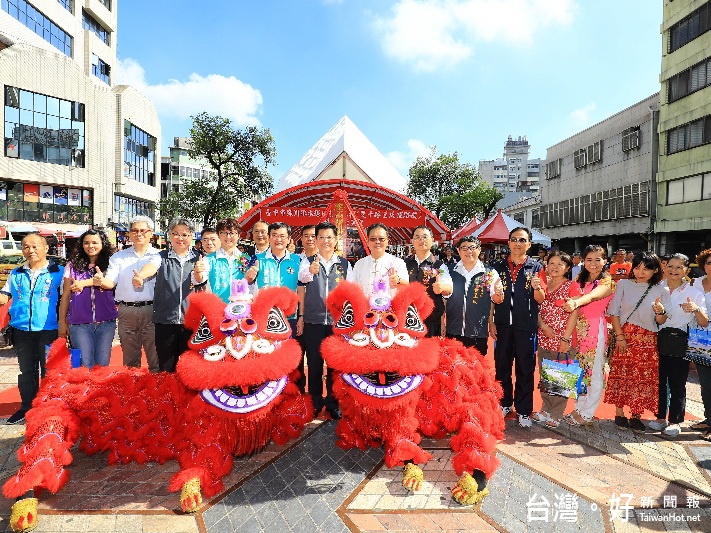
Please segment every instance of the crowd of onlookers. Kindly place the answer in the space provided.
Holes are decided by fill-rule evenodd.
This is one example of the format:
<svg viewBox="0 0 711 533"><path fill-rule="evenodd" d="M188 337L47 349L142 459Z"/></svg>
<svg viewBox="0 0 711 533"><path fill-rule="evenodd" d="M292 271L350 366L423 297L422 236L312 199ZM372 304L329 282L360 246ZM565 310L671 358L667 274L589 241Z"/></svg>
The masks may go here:
<svg viewBox="0 0 711 533"><path fill-rule="evenodd" d="M560 424L590 425L601 400L616 406L615 425L636 431L655 430L678 436L685 412L685 390L690 364L685 357L689 328L708 328L711 303L711 249L702 251L695 259L705 275L691 279L689 258L680 253L661 258L650 252L630 253L619 249L609 262L605 248L593 244L571 255L541 247L537 257L530 257L531 232L523 226L510 231L507 251L485 253L478 239L469 235L438 251L431 230L425 226L414 228L411 243L412 254L404 258L389 253L389 228L379 222L366 229L369 254L352 264L338 253L338 228L329 222L301 227L301 251L297 255L291 229L286 223L258 221L251 230L253 250L240 243L241 226L231 217L203 230L195 244L193 224L183 218L171 221L167 234L170 246L161 250L154 247L152 219L140 216L131 220L128 237L131 245L116 251L103 231L92 228L81 235L64 268L47 258L47 240L36 233L23 238L23 253L28 262L12 271L0 294L0 306L11 300L10 323L20 368L18 383L23 404L7 423L21 422L35 397L45 369L45 347L61 336L80 352L83 367L108 366L114 337L118 332L125 366L140 367L145 352L149 371L174 372L181 353L186 350L190 332L182 325L190 292L208 290L228 304L238 280L246 280L253 293L270 286L284 286L298 293L300 305L288 321L305 354L306 371L298 385L311 395L316 416L324 407L333 418L340 418L339 406L332 394L332 375L325 370L320 345L332 332L333 320L326 308L325 297L343 279L357 283L369 297L379 284L394 294L405 284L420 281L435 304L432 313L424 319L429 336L447 336L488 355L490 338L494 339L495 374L503 389L501 408L504 416L515 410L521 427L530 427L533 421L555 428ZM533 412L536 367L548 360L578 365L583 377L574 409L565 414L569 398L543 387L541 411ZM711 366L697 365L707 419L693 426L711 440ZM657 418L645 425L640 416L648 410Z"/></svg>

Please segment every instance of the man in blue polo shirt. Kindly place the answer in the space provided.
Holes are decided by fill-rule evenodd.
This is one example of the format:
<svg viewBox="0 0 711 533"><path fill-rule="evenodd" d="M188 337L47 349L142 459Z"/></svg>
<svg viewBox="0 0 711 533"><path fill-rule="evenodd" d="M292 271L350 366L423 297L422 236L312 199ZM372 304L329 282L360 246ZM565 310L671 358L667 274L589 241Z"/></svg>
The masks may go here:
<svg viewBox="0 0 711 533"><path fill-rule="evenodd" d="M63 280L64 267L56 264L46 257L49 249L46 239L38 234L30 233L22 241L22 251L27 263L12 270L4 286L0 292L0 305L6 305L11 298L10 317L10 325L13 329L14 348L17 356L19 365L18 386L22 402L20 409L7 420L6 424L15 424L23 421L26 413L30 408L39 388L40 377L45 376L45 347L58 338L58 305L60 290Z"/></svg>
<svg viewBox="0 0 711 533"><path fill-rule="evenodd" d="M284 222L269 223L268 230L269 248L263 252L254 255L254 264L245 272L245 277L254 288L255 295L261 288L279 286L286 287L296 292L298 283L298 274L301 261L300 257L287 251L291 236L291 227ZM295 336L296 330L297 312L288 318L292 331L292 335Z"/></svg>

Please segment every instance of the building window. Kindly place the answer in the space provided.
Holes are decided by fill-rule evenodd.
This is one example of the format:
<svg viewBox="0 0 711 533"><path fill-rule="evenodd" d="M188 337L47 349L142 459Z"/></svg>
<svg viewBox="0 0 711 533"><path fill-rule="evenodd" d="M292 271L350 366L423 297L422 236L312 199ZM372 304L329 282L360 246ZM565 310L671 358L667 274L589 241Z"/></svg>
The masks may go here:
<svg viewBox="0 0 711 533"><path fill-rule="evenodd" d="M110 32L104 28L101 24L85 11L83 11L83 18L82 27L86 30L88 30L95 34L99 39L107 45L110 45Z"/></svg>
<svg viewBox="0 0 711 533"><path fill-rule="evenodd" d="M5 135L5 157L16 158L79 167L84 167L85 134L84 113L84 104L28 91L5 85L4 129Z"/></svg>
<svg viewBox="0 0 711 533"><path fill-rule="evenodd" d="M574 165L576 169L584 168L587 164L587 150L583 148L575 151L574 154Z"/></svg>
<svg viewBox="0 0 711 533"><path fill-rule="evenodd" d="M556 159L546 164L546 173L547 179L550 179L561 176L561 159Z"/></svg>
<svg viewBox="0 0 711 533"><path fill-rule="evenodd" d="M147 133L134 125L130 121L124 120L124 175L139 182L152 186L155 186L155 160L156 138Z"/></svg>
<svg viewBox="0 0 711 533"><path fill-rule="evenodd" d="M709 1L688 16L672 26L669 31L669 53L673 52L700 36L711 28L710 12Z"/></svg>
<svg viewBox="0 0 711 533"><path fill-rule="evenodd" d="M147 216L154 220L154 205L150 202L145 201L118 195L114 195L113 221L124 226L128 227L130 220L137 216Z"/></svg>
<svg viewBox="0 0 711 533"><path fill-rule="evenodd" d="M640 144L640 126L636 126L623 130L622 135L622 149L625 153L634 149L639 148Z"/></svg>
<svg viewBox="0 0 711 533"><path fill-rule="evenodd" d="M99 0L99 2L105 6L110 12L111 10L111 0Z"/></svg>
<svg viewBox="0 0 711 533"><path fill-rule="evenodd" d="M683 71L667 80L667 98L668 104L704 88L711 84L711 61L708 59L705 60Z"/></svg>
<svg viewBox="0 0 711 533"><path fill-rule="evenodd" d="M708 115L693 122L685 124L667 131L667 154L671 154L706 144L711 143L711 115Z"/></svg>
<svg viewBox="0 0 711 533"><path fill-rule="evenodd" d="M93 224L93 191L89 189L80 189L63 186L13 182L6 180L0 188L0 218L4 220L27 222Z"/></svg>
<svg viewBox="0 0 711 533"><path fill-rule="evenodd" d="M57 0L60 5L62 5L65 9L71 13L73 12L73 0Z"/></svg>
<svg viewBox="0 0 711 533"><path fill-rule="evenodd" d="M92 74L108 85L110 85L110 65L101 60L97 55L92 53Z"/></svg>
<svg viewBox="0 0 711 533"><path fill-rule="evenodd" d="M73 38L35 7L30 3L25 0L1 0L2 9L59 50L67 56L72 57L72 52Z"/></svg>
<svg viewBox="0 0 711 533"><path fill-rule="evenodd" d="M667 198L666 205L672 205L711 199L711 173L705 173L686 177L667 182Z"/></svg>

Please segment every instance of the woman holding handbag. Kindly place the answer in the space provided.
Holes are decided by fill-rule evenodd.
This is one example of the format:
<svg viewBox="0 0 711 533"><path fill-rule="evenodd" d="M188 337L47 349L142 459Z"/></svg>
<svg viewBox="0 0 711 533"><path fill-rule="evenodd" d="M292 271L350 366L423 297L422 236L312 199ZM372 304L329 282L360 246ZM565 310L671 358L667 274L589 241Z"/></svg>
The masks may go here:
<svg viewBox="0 0 711 533"><path fill-rule="evenodd" d="M659 355L659 402L656 420L649 423L649 428L663 432L666 436L676 437L681 433L680 423L684 421L686 393L686 383L689 371L689 360L684 358L688 344L688 327L696 325L706 327L709 323L704 295L696 288L684 280L690 269L688 256L676 253L669 256L666 268L667 278L659 284L669 293L670 305L669 309L664 311L667 315L667 320L661 325L657 336Z"/></svg>
<svg viewBox="0 0 711 533"><path fill-rule="evenodd" d="M691 426L691 429L703 431L701 438L711 442L711 366L699 364L695 364L699 379L705 419ZM703 293L705 299L707 316L711 318L711 248L702 251L697 255L696 260L698 267L704 271L704 275L691 281L692 285ZM711 332L711 328L707 327L707 331Z"/></svg>
<svg viewBox="0 0 711 533"><path fill-rule="evenodd" d="M569 312L564 310L563 305L567 299L580 294L579 286L567 278L573 265L572 259L565 253L556 251L549 254L545 269L548 276L548 289L545 298L539 307L538 324L538 363L540 368L544 359L557 361L561 355L565 360L569 359L575 340L574 336L577 317L577 311ZM545 390L540 390L543 403L540 411L532 415L532 420L552 428L558 427L561 418L567 404L568 398L563 396L550 394Z"/></svg>
<svg viewBox="0 0 711 533"><path fill-rule="evenodd" d="M579 347L577 358L584 371L584 382L587 387L586 393L579 396L574 410L563 418L569 425L584 426L591 425L596 411L602 398L605 382L604 369L608 343L608 329L605 315L616 286L609 273L604 270L607 259L607 254L604 248L598 245L589 245L582 252L583 262L576 284L580 287L581 297L567 300L563 308L567 311L577 310L578 314L577 332L579 341Z"/></svg>
<svg viewBox="0 0 711 533"><path fill-rule="evenodd" d="M658 284L662 276L661 263L654 253L644 252L634 256L630 278L619 281L608 310L616 337L616 345L610 364L610 370L604 402L616 405L615 425L621 428L629 428L642 434L647 429L640 419L645 409L656 412L658 408L659 359L657 344L657 327L668 320L669 293ZM628 420L624 413L624 406L630 406L632 418Z"/></svg>
<svg viewBox="0 0 711 533"><path fill-rule="evenodd" d="M113 289L102 289L100 285L103 273L107 269L113 250L107 236L103 231L91 229L81 235L65 267L63 293L59 309L59 337L68 337L73 347L81 350L82 366L92 368L96 365L109 366L112 343L116 327L117 311Z"/></svg>

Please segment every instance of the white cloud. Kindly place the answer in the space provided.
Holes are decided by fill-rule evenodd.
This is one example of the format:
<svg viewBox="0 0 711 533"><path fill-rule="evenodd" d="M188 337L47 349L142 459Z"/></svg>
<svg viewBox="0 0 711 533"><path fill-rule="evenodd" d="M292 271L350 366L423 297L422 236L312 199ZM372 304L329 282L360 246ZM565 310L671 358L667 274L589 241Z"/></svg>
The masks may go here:
<svg viewBox="0 0 711 533"><path fill-rule="evenodd" d="M581 126L588 125L591 121L591 113L595 110L596 106L594 102L592 102L582 107L574 110L568 115L574 120Z"/></svg>
<svg viewBox="0 0 711 533"><path fill-rule="evenodd" d="M530 46L533 42L535 33L551 27L570 24L573 19L573 0L400 0L393 6L390 18L378 17L374 22L374 27L381 40L381 44L387 56L412 65L419 71L431 71L456 64L473 54L474 46L477 42L499 42L515 46Z"/></svg>
<svg viewBox="0 0 711 533"><path fill-rule="evenodd" d="M166 83L152 85L147 82L144 68L136 61L129 58L118 61L115 69L117 84L131 85L152 101L160 116L185 119L204 111L211 115L219 115L230 119L238 125L257 125L260 121L256 118L263 101L260 91L232 76L227 77L217 74L202 75L195 73L191 74L187 81L170 80Z"/></svg>
<svg viewBox="0 0 711 533"><path fill-rule="evenodd" d="M411 139L407 141L407 151L394 151L385 155L388 160L402 175L407 176L410 167L415 160L419 157L425 157L431 154L431 147L419 140L415 139Z"/></svg>

